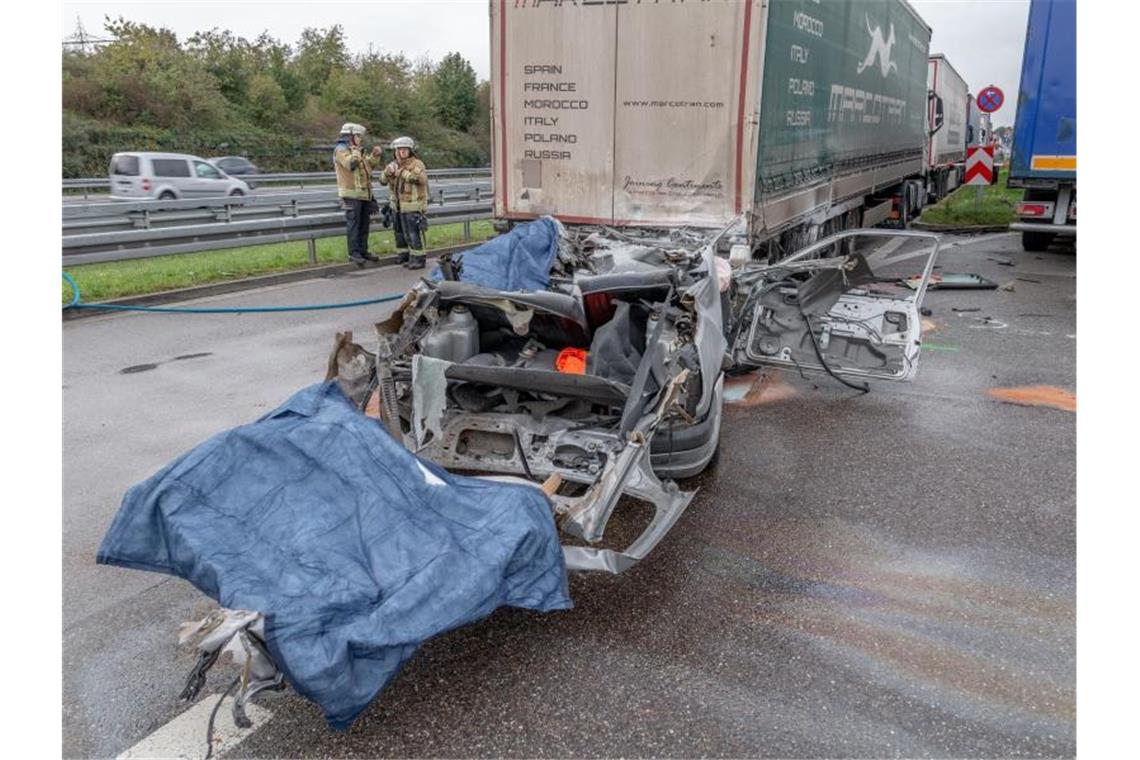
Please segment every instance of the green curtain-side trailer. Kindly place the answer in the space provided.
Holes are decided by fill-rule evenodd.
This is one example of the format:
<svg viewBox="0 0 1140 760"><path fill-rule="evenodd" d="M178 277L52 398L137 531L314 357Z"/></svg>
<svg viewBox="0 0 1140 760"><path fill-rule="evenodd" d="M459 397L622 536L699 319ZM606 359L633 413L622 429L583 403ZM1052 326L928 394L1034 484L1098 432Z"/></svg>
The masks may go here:
<svg viewBox="0 0 1140 760"><path fill-rule="evenodd" d="M862 210L872 201L882 216L884 199L908 181L922 187L928 132L927 70L931 30L904 0L706 0L702 2L594 2L563 0L491 0L492 58L492 127L496 217L521 220L552 213L564 221L618 225L718 227L746 214L753 241L760 242L800 226Z"/></svg>

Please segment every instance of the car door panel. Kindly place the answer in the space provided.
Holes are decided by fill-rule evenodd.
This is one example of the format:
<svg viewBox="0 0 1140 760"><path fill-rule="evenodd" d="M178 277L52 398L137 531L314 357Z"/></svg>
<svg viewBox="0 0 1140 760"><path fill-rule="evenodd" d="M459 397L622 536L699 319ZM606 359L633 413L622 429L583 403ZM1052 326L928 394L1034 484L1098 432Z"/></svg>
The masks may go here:
<svg viewBox="0 0 1140 760"><path fill-rule="evenodd" d="M735 276L744 301L737 311L732 343L734 362L743 367L779 366L806 372L826 372L843 377L910 381L916 374L921 346L920 308L938 251L939 238L931 234L880 230L855 230L831 236L775 264L754 264L743 267ZM903 281L918 278L914 290Z"/></svg>
<svg viewBox="0 0 1140 760"><path fill-rule="evenodd" d="M216 168L204 161L193 160L193 169L194 182L198 197L208 197L225 195L228 187L228 182L224 175Z"/></svg>

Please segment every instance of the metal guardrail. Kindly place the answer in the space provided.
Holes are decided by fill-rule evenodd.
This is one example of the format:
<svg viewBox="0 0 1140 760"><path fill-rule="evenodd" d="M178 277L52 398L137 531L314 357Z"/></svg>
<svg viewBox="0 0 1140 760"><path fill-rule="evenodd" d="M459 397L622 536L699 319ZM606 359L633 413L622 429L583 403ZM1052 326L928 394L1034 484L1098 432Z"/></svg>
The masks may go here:
<svg viewBox="0 0 1140 760"><path fill-rule="evenodd" d="M335 188L327 187L302 191L265 191L242 196L218 196L173 200L103 201L81 204L66 204L62 206L63 231L65 235L88 229L135 228L147 229L174 223L199 222L204 223L232 221L236 218L247 218L258 215L293 216L338 207L340 203ZM477 200L491 197L491 184L488 179L438 185L430 190L428 204L440 205L461 200ZM390 197L387 187L373 187L376 198L382 203Z"/></svg>
<svg viewBox="0 0 1140 760"><path fill-rule="evenodd" d="M293 183L303 187L307 184L335 184L335 172L310 172L308 173L272 173L236 176L236 178L259 185ZM491 179L491 167L473 167L471 168L428 169L429 179ZM64 178L62 182L62 190L105 190L110 188L110 178Z"/></svg>
<svg viewBox="0 0 1140 760"><path fill-rule="evenodd" d="M310 262L316 263L315 239L345 234L345 217L334 190L279 193L260 193L246 196L170 201L109 202L63 206L62 263L72 265L134 259L272 243L308 240ZM428 218L433 223L464 223L464 239L470 239L470 222L492 217L492 191L490 181L462 182L434 188L429 199ZM376 195L381 204L388 198L383 187ZM379 229L375 218L373 230Z"/></svg>

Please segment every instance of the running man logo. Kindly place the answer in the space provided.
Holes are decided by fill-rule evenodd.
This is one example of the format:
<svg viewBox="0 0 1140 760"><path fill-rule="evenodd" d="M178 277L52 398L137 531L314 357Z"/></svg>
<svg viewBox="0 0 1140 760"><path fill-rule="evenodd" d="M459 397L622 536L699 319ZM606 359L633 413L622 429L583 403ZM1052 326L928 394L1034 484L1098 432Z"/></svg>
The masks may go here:
<svg viewBox="0 0 1140 760"><path fill-rule="evenodd" d="M865 14L867 29L871 37L871 46L864 60L857 66L857 73L861 74L874 64L875 59L879 58L879 66L883 78L887 77L892 70L897 71L897 63L891 60L891 51L896 41L894 25L890 23L888 38L884 41L881 26L872 29L869 19Z"/></svg>

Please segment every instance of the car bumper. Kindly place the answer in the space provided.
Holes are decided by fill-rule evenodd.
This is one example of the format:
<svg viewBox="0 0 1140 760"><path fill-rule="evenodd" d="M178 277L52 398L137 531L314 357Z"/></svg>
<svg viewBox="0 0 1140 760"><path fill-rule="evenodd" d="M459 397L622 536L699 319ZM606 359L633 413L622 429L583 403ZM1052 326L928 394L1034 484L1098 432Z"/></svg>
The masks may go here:
<svg viewBox="0 0 1140 760"><path fill-rule="evenodd" d="M1017 222L1010 224L1009 228L1011 231L1026 232L1034 232L1055 234L1061 236L1077 236L1076 224L1057 225L1049 223Z"/></svg>
<svg viewBox="0 0 1140 760"><path fill-rule="evenodd" d="M723 386L724 378L723 373L717 381L709 411L705 418L694 425L673 429L668 426L659 427L652 440L650 462L655 474L663 478L676 479L692 477L703 471L711 461L718 447L723 408Z"/></svg>

